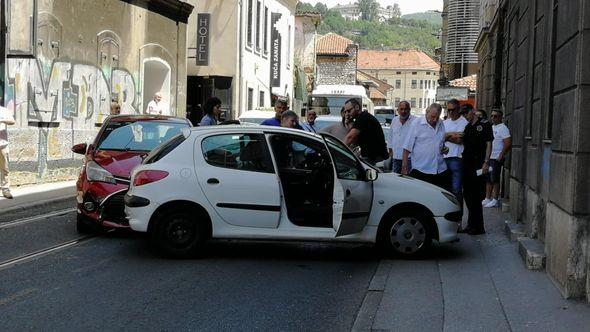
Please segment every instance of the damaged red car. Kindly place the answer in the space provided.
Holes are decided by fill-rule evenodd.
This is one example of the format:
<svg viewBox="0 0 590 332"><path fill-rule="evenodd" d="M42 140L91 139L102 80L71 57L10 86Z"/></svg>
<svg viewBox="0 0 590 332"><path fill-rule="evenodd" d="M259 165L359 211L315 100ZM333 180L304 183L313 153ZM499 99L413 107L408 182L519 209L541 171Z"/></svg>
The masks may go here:
<svg viewBox="0 0 590 332"><path fill-rule="evenodd" d="M92 233L108 229L129 227L124 210L124 197L128 189L131 171L142 162L144 157L152 150L162 143L181 133L183 128L188 128L192 125L187 119L158 115L116 115L106 119L92 144L81 143L72 147L72 152L84 155L84 164L76 184L77 190L77 230L81 233Z"/></svg>

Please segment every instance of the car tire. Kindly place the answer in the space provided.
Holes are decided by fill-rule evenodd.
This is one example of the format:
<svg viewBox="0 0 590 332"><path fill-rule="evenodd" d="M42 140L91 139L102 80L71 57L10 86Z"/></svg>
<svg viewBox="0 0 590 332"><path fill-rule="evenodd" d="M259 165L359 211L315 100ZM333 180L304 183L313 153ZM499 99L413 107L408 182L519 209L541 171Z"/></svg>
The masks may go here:
<svg viewBox="0 0 590 332"><path fill-rule="evenodd" d="M79 234L95 234L100 233L101 229L101 228L98 224L82 214L78 213L77 212L76 225L76 229Z"/></svg>
<svg viewBox="0 0 590 332"><path fill-rule="evenodd" d="M205 223L200 221L190 210L177 208L165 210L157 215L155 222L155 226L151 233L153 242L169 256L180 258L184 258L194 256L205 241L207 237Z"/></svg>
<svg viewBox="0 0 590 332"><path fill-rule="evenodd" d="M385 217L384 223L380 229L378 243L385 255L403 258L419 258L429 251L432 244L433 234L430 222L427 217L390 215Z"/></svg>

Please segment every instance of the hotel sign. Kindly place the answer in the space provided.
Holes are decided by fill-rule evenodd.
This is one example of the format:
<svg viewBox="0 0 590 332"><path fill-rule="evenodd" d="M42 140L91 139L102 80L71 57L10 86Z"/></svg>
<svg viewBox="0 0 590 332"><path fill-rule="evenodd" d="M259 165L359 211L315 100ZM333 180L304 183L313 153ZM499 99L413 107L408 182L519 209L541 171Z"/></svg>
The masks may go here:
<svg viewBox="0 0 590 332"><path fill-rule="evenodd" d="M210 13L200 13L197 17L197 32L196 55L196 66L209 66L210 36Z"/></svg>
<svg viewBox="0 0 590 332"><path fill-rule="evenodd" d="M271 13L271 41L270 64L270 87L281 87L281 81L280 77L281 73L281 37L279 32L277 28L277 24L281 17L281 13Z"/></svg>

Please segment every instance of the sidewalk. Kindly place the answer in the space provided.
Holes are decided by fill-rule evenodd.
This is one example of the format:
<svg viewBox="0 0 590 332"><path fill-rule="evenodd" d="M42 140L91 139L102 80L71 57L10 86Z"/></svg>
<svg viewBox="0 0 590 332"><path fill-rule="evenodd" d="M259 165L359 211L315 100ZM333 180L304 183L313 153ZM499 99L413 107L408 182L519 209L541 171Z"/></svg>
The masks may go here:
<svg viewBox="0 0 590 332"><path fill-rule="evenodd" d="M15 198L7 199L0 196L0 222L4 221L3 219L8 216L20 212L39 207L44 207L49 208L61 205L65 202L74 200L76 194L75 181L48 183L11 188L11 192Z"/></svg>
<svg viewBox="0 0 590 332"><path fill-rule="evenodd" d="M545 272L528 271L518 253L516 242L510 242L504 231L504 223L507 218L499 208L484 209L487 234L478 236L461 235L461 241L453 245L437 245L432 256L420 261L388 260L382 261L370 287L353 330L418 331L589 331L590 321L590 305L580 301L564 299ZM374 306L370 319L362 317L363 309L370 307L372 302Z"/></svg>

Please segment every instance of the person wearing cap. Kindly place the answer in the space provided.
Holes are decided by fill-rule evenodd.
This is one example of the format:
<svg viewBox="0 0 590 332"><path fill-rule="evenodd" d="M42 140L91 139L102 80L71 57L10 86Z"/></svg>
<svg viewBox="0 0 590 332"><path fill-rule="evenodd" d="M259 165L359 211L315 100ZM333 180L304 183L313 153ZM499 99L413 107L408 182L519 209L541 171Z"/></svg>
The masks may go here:
<svg viewBox="0 0 590 332"><path fill-rule="evenodd" d="M13 125L15 122L10 110L4 107L0 106L0 187L2 194L5 198L12 199L13 197L10 191L9 170L8 166L9 160L8 156L9 152L7 129L7 125Z"/></svg>
<svg viewBox="0 0 590 332"><path fill-rule="evenodd" d="M483 175L488 173L489 169L490 157L494 138L491 124L487 120L479 118L472 106L466 116L468 123L465 128L463 136L464 149L462 155L464 165L463 180L463 193L468 212L468 224L466 228L460 231L472 235L485 234L482 201L485 197L485 178Z"/></svg>

